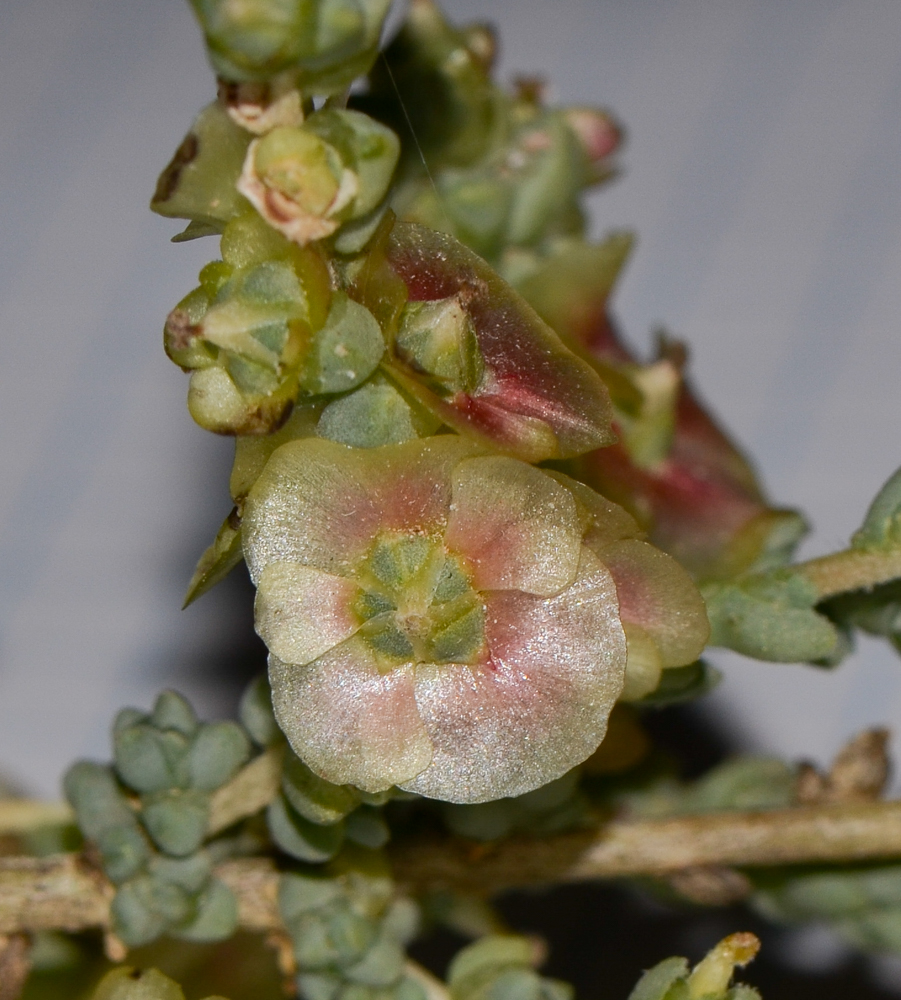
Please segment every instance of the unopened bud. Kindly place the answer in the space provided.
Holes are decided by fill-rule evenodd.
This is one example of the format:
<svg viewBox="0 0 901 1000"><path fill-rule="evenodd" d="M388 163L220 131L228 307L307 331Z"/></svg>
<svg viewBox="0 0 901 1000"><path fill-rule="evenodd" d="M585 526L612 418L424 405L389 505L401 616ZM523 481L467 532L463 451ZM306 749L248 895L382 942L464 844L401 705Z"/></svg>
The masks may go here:
<svg viewBox="0 0 901 1000"><path fill-rule="evenodd" d="M290 74L305 86L323 93L339 92L354 79L366 72L375 56L383 22L391 0L190 0L204 32L210 60L218 75L228 81L267 81L284 74Z"/></svg>
<svg viewBox="0 0 901 1000"><path fill-rule="evenodd" d="M565 115L567 122L578 138L583 149L591 164L595 167L612 155L621 145L623 134L620 127L607 112L599 109L580 107L566 109Z"/></svg>

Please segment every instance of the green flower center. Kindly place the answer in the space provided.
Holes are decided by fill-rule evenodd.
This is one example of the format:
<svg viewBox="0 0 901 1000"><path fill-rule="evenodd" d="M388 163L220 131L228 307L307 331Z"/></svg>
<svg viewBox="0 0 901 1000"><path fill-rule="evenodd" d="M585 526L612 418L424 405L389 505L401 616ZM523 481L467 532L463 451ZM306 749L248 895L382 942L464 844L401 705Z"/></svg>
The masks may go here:
<svg viewBox="0 0 901 1000"><path fill-rule="evenodd" d="M387 670L401 663L414 662L475 664L482 658L485 647L484 607L460 560L448 552L442 542L425 536L384 534L377 539L359 572L358 582L364 590L354 609L362 622L361 634L369 643L379 663Z"/></svg>

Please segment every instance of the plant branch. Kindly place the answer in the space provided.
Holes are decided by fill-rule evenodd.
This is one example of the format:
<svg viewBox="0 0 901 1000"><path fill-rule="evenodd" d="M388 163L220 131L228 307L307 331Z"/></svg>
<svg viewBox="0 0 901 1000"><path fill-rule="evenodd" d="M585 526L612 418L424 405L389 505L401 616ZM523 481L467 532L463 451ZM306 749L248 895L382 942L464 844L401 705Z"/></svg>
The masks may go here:
<svg viewBox="0 0 901 1000"><path fill-rule="evenodd" d="M594 830L579 831L544 839L512 839L492 845L477 845L448 837L399 841L391 854L396 876L402 890L416 892L429 888L452 887L487 894L514 886L628 876L661 875L709 865L753 866L888 859L901 857L901 801L807 806L767 812L727 812L652 820L612 821ZM81 855L69 854L40 859L24 857L0 858L0 934L52 929L73 931L108 925L108 908L114 889ZM277 903L278 870L270 859L229 860L215 871L238 898L240 926L253 931L272 931L280 927Z"/></svg>
<svg viewBox="0 0 901 1000"><path fill-rule="evenodd" d="M849 549L819 557L790 567L792 571L804 577L816 587L821 601L842 593L874 587L901 577L901 548L889 549Z"/></svg>
<svg viewBox="0 0 901 1000"><path fill-rule="evenodd" d="M278 747L268 750L254 759L211 796L207 835L212 836L221 832L236 822L257 813L274 799L279 789L283 748ZM0 800L0 835L21 834L47 825L63 825L76 822L74 813L68 804L24 799Z"/></svg>

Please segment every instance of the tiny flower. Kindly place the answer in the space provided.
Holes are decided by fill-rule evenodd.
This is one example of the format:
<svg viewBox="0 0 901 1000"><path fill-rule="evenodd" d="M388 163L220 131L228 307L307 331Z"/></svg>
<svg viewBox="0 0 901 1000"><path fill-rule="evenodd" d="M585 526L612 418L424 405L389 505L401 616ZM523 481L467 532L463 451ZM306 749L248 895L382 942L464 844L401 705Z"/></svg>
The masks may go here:
<svg viewBox="0 0 901 1000"><path fill-rule="evenodd" d="M290 442L276 450L246 499L243 524L245 558L258 589L255 626L270 648L270 678L276 717L298 757L324 779L374 792L393 786L448 801L476 802L521 794L555 779L589 756L603 739L609 714L622 689L628 652L622 610L673 658L697 656L696 640L684 637L683 607L667 615L667 596L652 567L647 581L635 525L626 513L563 477L556 478L513 458L488 454L457 435L442 436L366 450L311 438ZM616 577L604 560L608 552L625 589L621 603Z"/></svg>
<svg viewBox="0 0 901 1000"><path fill-rule="evenodd" d="M571 456L612 443L610 401L604 384L587 363L573 355L531 308L478 256L451 237L413 224L397 223L386 246L387 263L404 284L409 303L401 316L395 351L395 371L406 387L452 428L530 462Z"/></svg>
<svg viewBox="0 0 901 1000"><path fill-rule="evenodd" d="M301 246L332 235L344 221L357 220L373 211L385 197L399 154L399 143L393 132L359 112L343 110L324 110L312 115L302 126L278 126L250 144L237 188L269 223L291 241Z"/></svg>

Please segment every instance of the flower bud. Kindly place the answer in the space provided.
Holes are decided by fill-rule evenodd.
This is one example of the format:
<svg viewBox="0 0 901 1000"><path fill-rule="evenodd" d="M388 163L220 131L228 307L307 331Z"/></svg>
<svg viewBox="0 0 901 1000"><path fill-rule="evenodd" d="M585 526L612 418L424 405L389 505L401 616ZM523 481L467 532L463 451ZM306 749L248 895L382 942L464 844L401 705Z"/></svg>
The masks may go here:
<svg viewBox="0 0 901 1000"><path fill-rule="evenodd" d="M585 362L571 354L525 302L480 258L451 237L410 224L397 223L386 244L387 262L404 284L410 304L401 319L393 370L401 384L452 428L530 462L571 455L611 443L610 404L604 384Z"/></svg>
<svg viewBox="0 0 901 1000"><path fill-rule="evenodd" d="M612 172L609 159L619 148L623 139L622 129L606 111L588 107L572 107L564 110L564 118L578 139L586 158L590 180L596 183L609 178Z"/></svg>
<svg viewBox="0 0 901 1000"><path fill-rule="evenodd" d="M266 81L283 73L295 78L301 86L316 93L336 93L367 71L375 57L383 20L390 6L389 0L232 0L190 0L204 32L210 60L218 75L229 81Z"/></svg>

